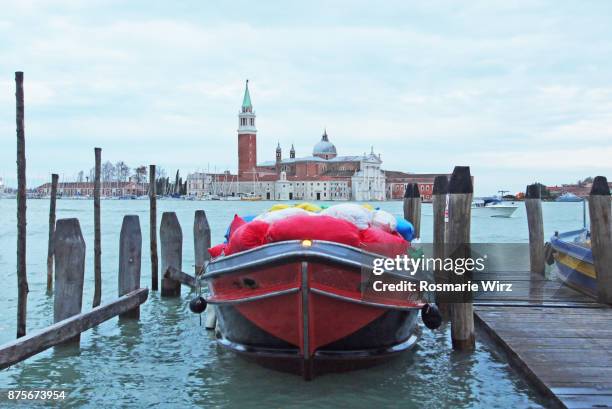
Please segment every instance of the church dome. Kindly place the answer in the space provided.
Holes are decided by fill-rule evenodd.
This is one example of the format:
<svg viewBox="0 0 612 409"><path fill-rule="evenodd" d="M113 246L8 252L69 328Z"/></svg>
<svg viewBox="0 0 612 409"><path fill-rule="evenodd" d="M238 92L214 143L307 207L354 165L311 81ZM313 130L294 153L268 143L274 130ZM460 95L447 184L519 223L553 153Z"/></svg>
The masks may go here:
<svg viewBox="0 0 612 409"><path fill-rule="evenodd" d="M330 159L336 156L337 154L335 146L329 141L326 131L324 131L321 140L314 146L313 151L313 156L317 156L326 159Z"/></svg>

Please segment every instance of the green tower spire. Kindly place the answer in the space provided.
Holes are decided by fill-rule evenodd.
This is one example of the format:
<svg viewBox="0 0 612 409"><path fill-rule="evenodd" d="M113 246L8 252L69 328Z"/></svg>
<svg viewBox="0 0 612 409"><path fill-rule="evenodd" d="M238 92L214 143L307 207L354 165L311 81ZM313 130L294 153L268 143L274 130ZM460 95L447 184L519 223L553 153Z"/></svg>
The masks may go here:
<svg viewBox="0 0 612 409"><path fill-rule="evenodd" d="M249 92L248 85L249 80L247 78L244 96L242 106L243 110L247 110L250 111L252 110L252 105Z"/></svg>

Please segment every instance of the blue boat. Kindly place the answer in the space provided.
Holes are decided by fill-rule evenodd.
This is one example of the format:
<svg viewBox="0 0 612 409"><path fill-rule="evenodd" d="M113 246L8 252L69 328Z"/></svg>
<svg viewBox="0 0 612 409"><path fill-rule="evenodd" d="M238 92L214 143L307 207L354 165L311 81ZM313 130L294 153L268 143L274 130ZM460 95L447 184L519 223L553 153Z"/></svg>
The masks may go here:
<svg viewBox="0 0 612 409"><path fill-rule="evenodd" d="M574 194L566 192L559 196L555 201L558 202L582 202L583 200L584 199Z"/></svg>
<svg viewBox="0 0 612 409"><path fill-rule="evenodd" d="M585 228L577 230L563 233L556 232L550 241L553 252L554 261L557 267L559 278L567 285L591 296L597 297L597 284L596 275L590 243L590 232Z"/></svg>

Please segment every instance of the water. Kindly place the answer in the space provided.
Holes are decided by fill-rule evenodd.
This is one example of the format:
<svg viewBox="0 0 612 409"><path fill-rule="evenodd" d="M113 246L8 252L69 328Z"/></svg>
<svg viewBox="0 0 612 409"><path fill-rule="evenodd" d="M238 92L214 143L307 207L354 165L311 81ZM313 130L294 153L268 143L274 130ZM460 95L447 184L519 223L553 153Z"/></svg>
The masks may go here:
<svg viewBox="0 0 612 409"><path fill-rule="evenodd" d="M508 365L491 345L479 337L475 354L454 353L450 344L449 327L432 332L422 327L422 336L415 350L390 364L363 371L319 377L312 382L304 382L299 377L265 369L241 359L217 346L211 333L199 326L198 317L190 313L187 306L190 296L183 286L181 299L160 300L158 293L150 293L149 299L141 308L141 321L120 323L115 318L81 335L81 349L72 347L50 349L10 368L0 372L0 388L64 388L70 391L64 407L187 407L196 405L206 407L333 407L472 408L541 407L547 405ZM30 288L28 300L28 333L52 324L53 298L45 295L48 210L48 200L29 200L28 205L28 277ZM221 241L227 225L235 212L242 215L258 213L270 206L270 202L199 202L164 200L158 202L158 212L175 211L183 228L183 269L189 272L193 263L193 214L196 209L205 209L211 226L213 243ZM0 312L0 344L14 339L16 326L16 204L14 200L0 200ZM144 243L148 242L148 201L109 201L102 201L103 302L115 299L117 290L118 239L122 218L125 214L139 214ZM475 216L472 223L472 241L477 242L526 242L528 238L525 210L522 205L510 220ZM58 200L57 218L78 217L87 247L84 299L84 310L89 310L93 296L93 201ZM544 203L545 235L581 227L583 206L579 203ZM431 205L423 205L423 242L431 241ZM149 286L150 280L148 245L143 245L142 285ZM399 215L403 208L400 202L372 203Z"/></svg>

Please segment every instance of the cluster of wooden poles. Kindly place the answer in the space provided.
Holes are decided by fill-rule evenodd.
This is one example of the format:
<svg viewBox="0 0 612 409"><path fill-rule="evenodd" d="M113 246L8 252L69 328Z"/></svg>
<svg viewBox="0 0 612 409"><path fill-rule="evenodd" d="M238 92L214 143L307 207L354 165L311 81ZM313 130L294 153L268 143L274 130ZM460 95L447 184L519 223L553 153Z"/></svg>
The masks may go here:
<svg viewBox="0 0 612 409"><path fill-rule="evenodd" d="M433 216L433 257L437 259L444 258L470 258L470 232L473 185L469 167L456 166L449 180L445 175L437 176L434 181L432 198ZM598 176L594 180L588 200L591 225L591 245L595 267L597 274L598 297L600 302L612 304L612 276L611 199L609 186L606 177ZM546 260L540 184L527 185L525 200L529 233L530 274L544 276ZM451 323L452 348L459 350L472 350L475 346L473 307L473 302L469 297L462 302L445 303L438 300L437 304L443 319ZM420 238L421 199L418 183L406 185L403 207L405 218L414 225L414 238ZM434 275L437 282L463 283L468 278L454 274L449 275L435 270Z"/></svg>
<svg viewBox="0 0 612 409"><path fill-rule="evenodd" d="M612 229L611 196L608 182L605 176L598 176L594 179L588 199L587 197L590 223L590 234L591 248L596 274L598 302L605 304L612 304ZM547 255L545 251L542 207L541 202L541 185L537 183L527 186L525 197L525 203L528 221L529 235L530 270L532 274L544 275Z"/></svg>
<svg viewBox="0 0 612 409"><path fill-rule="evenodd" d="M78 218L56 219L56 209L58 174L52 174L51 183L47 264L47 291L54 294L54 324L32 334L26 335L26 323L27 297L29 291L26 270L26 183L23 72L16 72L17 164L18 178L17 213L18 228L17 240L18 311L17 322L17 340L0 346L0 368L4 368L55 345L79 341L80 333L118 315L123 319L139 319L139 307L148 297L148 288L140 288L142 241L139 216L124 215L119 241L118 298L101 306L102 290L100 196L101 148L94 148L95 160L94 201L94 293L91 311L82 313L85 260L86 249ZM160 228L161 266L163 271L182 272L182 231L175 212L163 212ZM197 210L194 219L194 247L196 276L202 273L209 258L208 250L211 241L209 225L204 210ZM150 245L152 290L157 291L159 286L157 242L157 211L155 183L150 183L149 195L150 203ZM180 296L181 281L173 279L171 275L165 274L162 279L161 297ZM156 165L149 165L149 179L155 181ZM210 315L206 327L214 326L214 314ZM197 281L193 280L192 286L196 286Z"/></svg>
<svg viewBox="0 0 612 409"><path fill-rule="evenodd" d="M470 257L470 245L471 206L473 194L473 180L468 166L456 166L449 180L445 175L437 176L434 180L432 199L433 213L433 257L437 259L466 259ZM472 350L475 346L473 307L471 298L467 293L464 302L445 303L437 300L438 307L444 320L451 322L451 335L453 348L457 350ZM405 219L411 222L414 228L414 238L420 238L421 228L421 198L418 184L414 183L406 186L403 205ZM467 282L467 276L452 274L448 275L436 270L435 277L437 282L447 282L455 284L462 284Z"/></svg>

